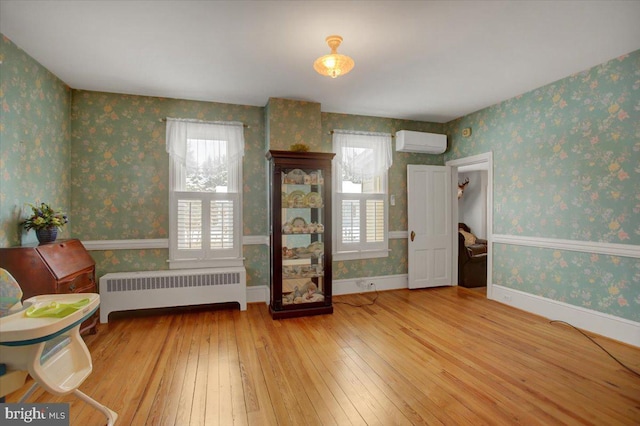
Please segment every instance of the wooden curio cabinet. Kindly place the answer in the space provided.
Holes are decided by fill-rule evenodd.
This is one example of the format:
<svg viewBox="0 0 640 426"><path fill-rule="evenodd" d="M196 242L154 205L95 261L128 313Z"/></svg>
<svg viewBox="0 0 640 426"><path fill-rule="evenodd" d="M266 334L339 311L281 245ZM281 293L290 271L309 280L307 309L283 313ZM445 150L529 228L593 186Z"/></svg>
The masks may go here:
<svg viewBox="0 0 640 426"><path fill-rule="evenodd" d="M335 154L331 153L319 153L278 151L270 150L266 156L270 163L270 279L270 313L274 319L332 313L331 206L331 161Z"/></svg>

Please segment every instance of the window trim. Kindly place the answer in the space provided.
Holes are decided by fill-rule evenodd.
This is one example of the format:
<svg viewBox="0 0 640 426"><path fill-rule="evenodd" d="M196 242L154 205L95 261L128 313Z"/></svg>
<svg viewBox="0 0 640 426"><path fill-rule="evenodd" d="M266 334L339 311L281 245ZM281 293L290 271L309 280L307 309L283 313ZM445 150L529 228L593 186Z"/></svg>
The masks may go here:
<svg viewBox="0 0 640 426"><path fill-rule="evenodd" d="M217 267L223 267L244 266L243 247L243 213L242 209L243 203L243 156L239 156L237 160L228 166L228 171L233 174L238 183L236 192L204 192L175 190L177 182L176 175L182 168L177 159L169 155L169 162L169 236L168 240L169 256L167 261L170 269L183 269ZM197 199L203 201L202 221L209 220L210 202L216 200L228 200L234 202L233 222L234 226L233 233L233 249L211 249L210 244L210 234L203 242L205 247L194 251L194 255L190 256L183 251L178 249L177 243L178 223L178 201L181 198ZM203 224L203 234L209 229L209 224Z"/></svg>

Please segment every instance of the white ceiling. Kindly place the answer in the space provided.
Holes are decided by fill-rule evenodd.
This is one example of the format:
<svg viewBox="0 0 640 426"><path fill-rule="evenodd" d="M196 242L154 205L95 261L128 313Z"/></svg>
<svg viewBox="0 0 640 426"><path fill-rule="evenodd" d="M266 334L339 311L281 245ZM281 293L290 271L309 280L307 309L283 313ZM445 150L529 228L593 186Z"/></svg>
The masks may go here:
<svg viewBox="0 0 640 426"><path fill-rule="evenodd" d="M79 89L264 106L270 97L315 101L321 103L322 111L443 122L460 117L640 48L640 1L210 1L24 1L0 0L0 31L70 86ZM332 33L345 38L338 52L352 56L357 64L352 72L334 80L314 72L312 62L329 51L324 38Z"/></svg>

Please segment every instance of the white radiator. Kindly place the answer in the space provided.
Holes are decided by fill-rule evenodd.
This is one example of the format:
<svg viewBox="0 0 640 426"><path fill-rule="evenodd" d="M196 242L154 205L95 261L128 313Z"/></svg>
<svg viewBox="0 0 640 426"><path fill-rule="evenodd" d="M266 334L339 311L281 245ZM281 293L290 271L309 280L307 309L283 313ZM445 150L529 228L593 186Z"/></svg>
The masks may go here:
<svg viewBox="0 0 640 426"><path fill-rule="evenodd" d="M100 323L107 323L110 312L152 308L158 308L232 302L239 302L241 310L246 310L246 272L243 266L233 268L218 268L187 270L148 271L142 272L110 273L101 277L99 281L100 305Z"/></svg>

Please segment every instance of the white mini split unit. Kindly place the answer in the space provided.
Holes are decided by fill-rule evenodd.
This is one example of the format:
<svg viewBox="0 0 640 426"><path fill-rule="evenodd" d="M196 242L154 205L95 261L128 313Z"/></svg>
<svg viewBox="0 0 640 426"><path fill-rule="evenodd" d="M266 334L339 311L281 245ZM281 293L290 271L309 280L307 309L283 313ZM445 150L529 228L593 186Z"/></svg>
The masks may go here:
<svg viewBox="0 0 640 426"><path fill-rule="evenodd" d="M432 154L441 154L445 152L447 148L447 135L439 134L402 130L396 132L396 151L403 152L408 152Z"/></svg>

